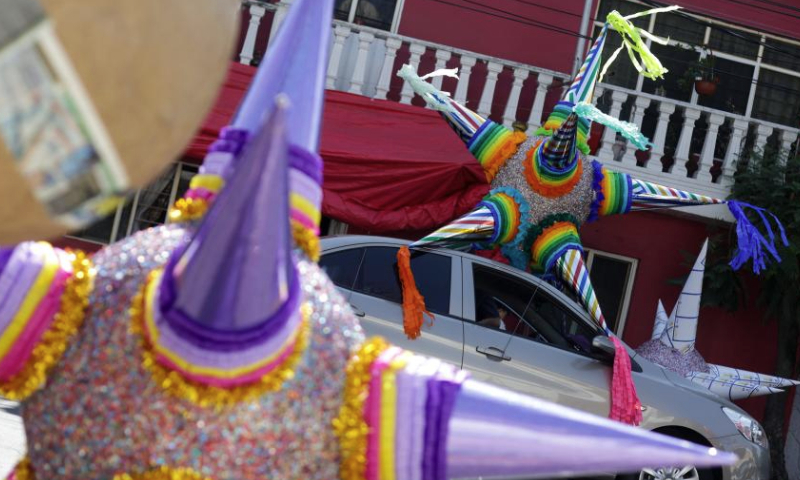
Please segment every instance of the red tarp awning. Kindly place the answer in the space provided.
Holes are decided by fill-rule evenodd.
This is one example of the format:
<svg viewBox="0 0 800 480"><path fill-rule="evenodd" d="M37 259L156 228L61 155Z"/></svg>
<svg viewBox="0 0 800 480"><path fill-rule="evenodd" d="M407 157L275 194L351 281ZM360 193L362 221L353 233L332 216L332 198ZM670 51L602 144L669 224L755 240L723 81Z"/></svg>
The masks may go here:
<svg viewBox="0 0 800 480"><path fill-rule="evenodd" d="M464 213L480 201L489 189L481 167L437 113L427 109L330 90L326 94L321 151L325 163L323 213L365 231L373 233L393 233L433 229ZM253 67L232 63L228 76L215 106L190 144L185 156L199 163L221 128L228 124L246 90L255 71Z"/></svg>

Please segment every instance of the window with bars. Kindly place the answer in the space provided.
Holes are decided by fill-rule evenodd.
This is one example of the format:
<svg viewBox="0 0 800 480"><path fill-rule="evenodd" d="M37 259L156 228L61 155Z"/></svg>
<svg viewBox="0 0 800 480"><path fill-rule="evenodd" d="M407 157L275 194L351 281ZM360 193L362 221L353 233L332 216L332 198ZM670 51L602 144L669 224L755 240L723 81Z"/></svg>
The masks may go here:
<svg viewBox="0 0 800 480"><path fill-rule="evenodd" d="M336 0L334 17L337 19L364 26L390 31L396 32L403 0Z"/></svg>
<svg viewBox="0 0 800 480"><path fill-rule="evenodd" d="M148 186L138 191L124 204L119 207L111 215L90 227L72 235L76 238L96 243L107 244L120 240L138 231L165 223L169 209L177 199L183 196L188 189L192 177L197 174L198 169L196 165L177 163Z"/></svg>
<svg viewBox="0 0 800 480"><path fill-rule="evenodd" d="M651 44L651 48L670 72L663 80L653 81L641 78L632 66L622 58L611 67L603 82L634 90L700 105L731 113L794 127L800 126L800 43L729 25L712 18L705 18L692 14L696 22L672 12L634 19L634 24L671 40L667 46ZM714 96L698 96L693 90L693 82L679 82L685 72L700 59L710 54L715 56L714 70L720 81ZM608 12L616 10L625 15L651 8L648 4L635 0L600 0L595 25L595 38ZM610 52L616 49L620 43L617 35L610 35L605 49Z"/></svg>

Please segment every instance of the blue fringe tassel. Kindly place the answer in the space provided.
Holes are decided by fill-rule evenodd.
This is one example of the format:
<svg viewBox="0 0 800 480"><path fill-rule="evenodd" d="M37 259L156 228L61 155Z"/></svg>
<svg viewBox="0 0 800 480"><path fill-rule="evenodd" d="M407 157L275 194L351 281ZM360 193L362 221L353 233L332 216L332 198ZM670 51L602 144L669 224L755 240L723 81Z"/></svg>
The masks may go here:
<svg viewBox="0 0 800 480"><path fill-rule="evenodd" d="M736 220L736 229L738 245L736 254L729 264L735 270L739 269L752 258L753 264L753 271L758 275L765 267L770 254L776 262L781 262L781 258L776 249L775 242L775 235L771 223L764 213L769 214L777 225L784 247L789 245L783 225L775 215L764 209L744 202L729 200L727 204L730 211ZM765 238L758 229L747 217L745 212L748 208L760 216L762 222L766 227L769 239Z"/></svg>
<svg viewBox="0 0 800 480"><path fill-rule="evenodd" d="M587 219L587 223L598 221L600 204L605 198L602 192L602 187L601 183L604 177L602 170L603 166L599 161L592 160L593 176L592 188L595 193L595 197L590 206L590 211Z"/></svg>

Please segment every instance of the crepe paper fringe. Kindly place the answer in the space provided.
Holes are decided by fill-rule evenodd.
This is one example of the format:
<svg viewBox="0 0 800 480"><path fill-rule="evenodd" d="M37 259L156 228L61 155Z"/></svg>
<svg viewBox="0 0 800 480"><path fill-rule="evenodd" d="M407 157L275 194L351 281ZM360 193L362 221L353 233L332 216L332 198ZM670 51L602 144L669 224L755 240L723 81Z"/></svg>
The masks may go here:
<svg viewBox="0 0 800 480"><path fill-rule="evenodd" d="M364 342L359 349L351 358L346 368L346 377L343 395L343 399L338 415L332 422L333 430L339 441L340 458L339 479L344 480L364 480L366 471L367 442L369 432L369 428L364 417L364 409L371 377L371 366L390 346L385 340L379 337L374 337Z"/></svg>
<svg viewBox="0 0 800 480"><path fill-rule="evenodd" d="M504 135L503 144L499 148L491 157L484 160L478 159L485 173L488 182L492 181L498 172L505 164L517 151L519 146L527 140L527 136L523 132L513 131L508 135Z"/></svg>
<svg viewBox="0 0 800 480"><path fill-rule="evenodd" d="M582 117L610 128L619 133L639 150L646 150L652 145L647 138L639 130L638 126L632 123L620 120L604 113L591 104L582 102L574 106L574 111Z"/></svg>
<svg viewBox="0 0 800 480"><path fill-rule="evenodd" d="M137 474L118 474L113 477L113 480L212 480L211 477L207 477L202 475L196 471L188 468L179 468L175 469L164 466L159 466L145 473Z"/></svg>
<svg viewBox="0 0 800 480"><path fill-rule="evenodd" d="M605 196L602 189L602 183L604 178L603 167L601 163L593 159L592 163L593 175L592 188L595 193L595 197L590 206L590 211L587 219L587 223L593 222L599 219L599 214L600 208L605 199Z"/></svg>
<svg viewBox="0 0 800 480"><path fill-rule="evenodd" d="M420 293L417 288L410 263L410 251L408 247L404 245L398 252L397 256L398 264L398 271L402 287L404 331L409 339L415 339L419 337L421 333L421 329L424 322L424 314L430 318L431 325L434 320L434 315L427 310L424 302L424 298Z"/></svg>
<svg viewBox="0 0 800 480"><path fill-rule="evenodd" d="M615 355L613 367L611 394L611 407L609 417L613 420L619 421L630 425L637 426L642 422L642 407L641 402L638 397L632 375L632 370L630 357L626 349L620 341L613 335L609 337L615 345Z"/></svg>
<svg viewBox="0 0 800 480"><path fill-rule="evenodd" d="M158 362L158 354L147 337L145 321L145 311L147 304L145 292L148 284L158 279L159 270L155 270L149 274L140 291L133 299L130 311L132 333L138 336L142 352L142 365L151 375L155 384L159 385L166 393L204 408L213 408L218 411L231 406L247 402L260 397L267 393L281 390L285 382L295 377L294 369L309 346L311 334L310 316L312 307L305 303L299 308L303 317L291 352L280 365L258 379L256 383L226 388L202 384L186 378L176 371L170 369Z"/></svg>
<svg viewBox="0 0 800 480"><path fill-rule="evenodd" d="M543 161L541 161L541 142L528 151L524 161L524 171L527 182L532 189L541 195L550 198L557 198L565 195L572 191L577 183L579 182L583 172L583 167L580 158L576 158L571 171L568 170L563 177L566 181L558 181L559 178L551 175L547 175L549 172Z"/></svg>
<svg viewBox="0 0 800 480"><path fill-rule="evenodd" d="M771 256L774 261L780 263L782 260L776 248L776 237L771 224L765 213L769 214L777 225L783 246L789 245L783 225L775 215L765 209L747 203L734 200L726 201L729 210L736 220L737 250L735 257L729 263L734 270L740 269L748 260L752 260L754 273L758 274L764 269ZM767 231L769 239L765 238L755 225L750 221L746 214L747 210L755 212L760 218Z"/></svg>
<svg viewBox="0 0 800 480"><path fill-rule="evenodd" d="M83 251L71 251L73 272L67 280L62 294L60 307L51 324L43 334L39 342L34 348L22 369L8 381L0 383L0 395L8 399L18 401L24 400L44 385L48 373L59 361L68 347L70 339L78 332L85 318L85 313L93 287L95 272L91 261Z"/></svg>

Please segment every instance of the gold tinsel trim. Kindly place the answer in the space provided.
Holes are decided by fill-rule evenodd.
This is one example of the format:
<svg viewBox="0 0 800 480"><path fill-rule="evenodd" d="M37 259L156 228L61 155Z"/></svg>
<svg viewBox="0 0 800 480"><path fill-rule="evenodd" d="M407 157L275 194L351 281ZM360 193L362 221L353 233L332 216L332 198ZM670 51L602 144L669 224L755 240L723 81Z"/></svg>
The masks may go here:
<svg viewBox="0 0 800 480"><path fill-rule="evenodd" d="M292 233L295 242L298 247L305 252L309 259L315 262L318 262L320 255L320 246L318 236L311 230L304 226L299 222L295 220L291 220Z"/></svg>
<svg viewBox="0 0 800 480"><path fill-rule="evenodd" d="M178 372L168 369L157 361L157 354L146 338L144 332L145 291L148 284L156 278L157 271L151 273L144 285L133 301L131 308L132 332L140 336L140 345L142 349L142 366L152 375L153 379L168 394L191 402L205 408L212 407L218 410L233 405L254 400L269 392L280 391L284 382L294 377L294 370L309 344L311 331L310 320L311 308L309 304L303 304L300 309L303 316L293 351L277 368L260 378L258 382L229 389L206 385L185 378Z"/></svg>
<svg viewBox="0 0 800 480"><path fill-rule="evenodd" d="M30 460L28 457L24 457L17 465L12 473L8 478L8 480L35 480L35 476L32 468Z"/></svg>
<svg viewBox="0 0 800 480"><path fill-rule="evenodd" d="M208 209L210 203L206 200L201 198L182 198L177 200L169 212L168 217L169 223L179 223L186 222L202 218Z"/></svg>
<svg viewBox="0 0 800 480"><path fill-rule="evenodd" d="M118 474L113 477L113 480L212 480L211 478L202 475L194 470L187 468L181 468L173 469L165 466L161 466L141 474Z"/></svg>
<svg viewBox="0 0 800 480"><path fill-rule="evenodd" d="M349 361L346 371L346 383L343 395L343 400L338 417L333 420L332 426L339 440L341 458L340 463L340 479L345 480L363 480L365 474L367 435L369 430L363 415L364 404L368 395L368 386L371 378L370 371L371 366L380 355L389 348L389 344L382 337L374 337L362 344L358 351Z"/></svg>
<svg viewBox="0 0 800 480"><path fill-rule="evenodd" d="M0 396L13 400L20 401L25 399L45 384L48 371L59 361L66 350L70 339L78 330L83 322L93 284L95 272L89 258L81 251L70 251L72 258L73 273L66 282L61 298L61 305L51 324L43 334L39 342L34 348L23 369L8 381L0 384Z"/></svg>

